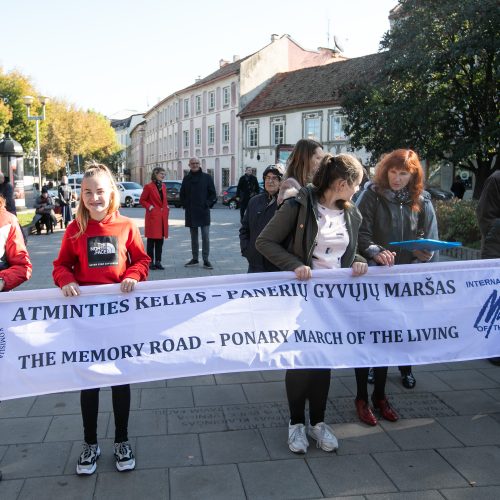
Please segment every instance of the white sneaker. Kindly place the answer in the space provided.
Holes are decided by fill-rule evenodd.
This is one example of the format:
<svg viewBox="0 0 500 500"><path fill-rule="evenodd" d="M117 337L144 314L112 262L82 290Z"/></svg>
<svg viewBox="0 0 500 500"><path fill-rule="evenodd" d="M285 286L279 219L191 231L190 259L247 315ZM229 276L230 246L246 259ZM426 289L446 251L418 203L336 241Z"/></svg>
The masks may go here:
<svg viewBox="0 0 500 500"><path fill-rule="evenodd" d="M89 475L94 473L96 469L96 464L97 460L101 453L98 444L87 444L85 441L82 446L82 451L77 463L76 470L77 475Z"/></svg>
<svg viewBox="0 0 500 500"><path fill-rule="evenodd" d="M334 434L332 429L322 421L314 426L308 426L308 434L317 441L317 447L323 449L324 451L331 452L338 449L338 441Z"/></svg>
<svg viewBox="0 0 500 500"><path fill-rule="evenodd" d="M293 425L289 424L288 435L288 442L289 448L292 452L296 453L305 454L309 445L307 438L304 424L297 424Z"/></svg>
<svg viewBox="0 0 500 500"><path fill-rule="evenodd" d="M135 467L135 458L130 444L127 440L126 442L114 443L114 454L116 461L116 467L118 471L122 471L133 470Z"/></svg>

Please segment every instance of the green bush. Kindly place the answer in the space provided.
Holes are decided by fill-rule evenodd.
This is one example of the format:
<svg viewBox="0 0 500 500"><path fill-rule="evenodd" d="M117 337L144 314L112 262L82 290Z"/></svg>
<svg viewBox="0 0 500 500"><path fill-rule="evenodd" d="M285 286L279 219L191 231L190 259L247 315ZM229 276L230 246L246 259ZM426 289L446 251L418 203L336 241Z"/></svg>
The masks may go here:
<svg viewBox="0 0 500 500"><path fill-rule="evenodd" d="M481 236L477 221L476 214L477 200L462 200L454 199L450 201L438 201L434 203L438 224L439 234L441 239L447 241L456 241L460 242L465 246L473 248L479 248Z"/></svg>

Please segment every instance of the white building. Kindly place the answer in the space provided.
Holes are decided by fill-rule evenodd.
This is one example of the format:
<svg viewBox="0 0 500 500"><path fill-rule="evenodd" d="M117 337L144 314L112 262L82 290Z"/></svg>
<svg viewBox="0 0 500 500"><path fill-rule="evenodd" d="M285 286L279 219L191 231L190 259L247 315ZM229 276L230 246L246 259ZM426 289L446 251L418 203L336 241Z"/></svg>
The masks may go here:
<svg viewBox="0 0 500 500"><path fill-rule="evenodd" d="M144 119L143 114L139 113L140 114L134 114L122 119L111 119L111 125L114 130L118 142L122 148L122 163L118 174L119 180L124 180L125 177L130 178L130 149L131 141L130 134L133 129Z"/></svg>
<svg viewBox="0 0 500 500"><path fill-rule="evenodd" d="M245 164L242 160L241 128L238 114L267 84L276 73L325 64L344 59L331 49L305 50L287 35L279 36L273 34L270 44L253 54L241 59L235 55L232 62L221 60L219 69L210 75L197 81L193 85L172 94L158 103L144 115L146 122L145 151L145 165L147 172L144 177L148 178L153 168L159 165L166 169L168 179L181 179L187 171L189 158L195 156L200 158L203 170L213 176L217 190L234 183L242 173Z"/></svg>

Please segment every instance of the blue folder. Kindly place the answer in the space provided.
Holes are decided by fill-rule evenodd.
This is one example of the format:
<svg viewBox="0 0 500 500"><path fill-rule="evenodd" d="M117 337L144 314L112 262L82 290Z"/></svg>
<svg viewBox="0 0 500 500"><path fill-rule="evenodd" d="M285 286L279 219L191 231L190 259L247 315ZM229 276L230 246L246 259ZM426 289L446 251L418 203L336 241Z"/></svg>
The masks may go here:
<svg viewBox="0 0 500 500"><path fill-rule="evenodd" d="M462 246L462 242L451 242L429 239L418 239L416 240L407 240L399 242L391 242L387 245L393 246L397 246L409 251L420 250L435 251Z"/></svg>

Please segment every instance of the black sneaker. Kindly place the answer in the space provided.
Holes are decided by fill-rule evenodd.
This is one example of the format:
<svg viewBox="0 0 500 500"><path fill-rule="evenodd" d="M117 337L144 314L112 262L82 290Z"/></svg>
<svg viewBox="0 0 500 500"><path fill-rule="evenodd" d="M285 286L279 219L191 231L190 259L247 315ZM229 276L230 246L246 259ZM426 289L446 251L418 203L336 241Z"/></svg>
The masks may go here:
<svg viewBox="0 0 500 500"><path fill-rule="evenodd" d="M373 384L375 383L375 379L374 370L373 368L369 368L368 378L367 381L369 384Z"/></svg>
<svg viewBox="0 0 500 500"><path fill-rule="evenodd" d="M206 269L213 269L213 267L211 263L207 260L205 260L203 266Z"/></svg>
<svg viewBox="0 0 500 500"><path fill-rule="evenodd" d="M165 269L163 265L159 262L156 262L155 265L156 269L159 270L163 270Z"/></svg>
<svg viewBox="0 0 500 500"><path fill-rule="evenodd" d="M199 264L199 261L196 259L192 259L183 266L185 267L190 267L195 266Z"/></svg>
<svg viewBox="0 0 500 500"><path fill-rule="evenodd" d="M135 466L135 458L133 453L129 441L118 443L114 443L114 454L116 461L116 467L118 471L134 470Z"/></svg>
<svg viewBox="0 0 500 500"><path fill-rule="evenodd" d="M84 442L82 447L82 451L78 460L76 468L76 473L79 475L89 475L94 473L96 469L96 464L97 460L101 453L98 444L88 444Z"/></svg>
<svg viewBox="0 0 500 500"><path fill-rule="evenodd" d="M412 389L414 388L416 384L416 380L412 373L411 372L406 374L402 374L402 385L407 389Z"/></svg>

